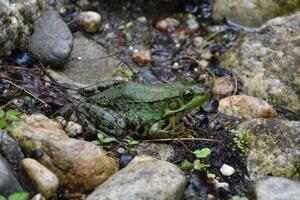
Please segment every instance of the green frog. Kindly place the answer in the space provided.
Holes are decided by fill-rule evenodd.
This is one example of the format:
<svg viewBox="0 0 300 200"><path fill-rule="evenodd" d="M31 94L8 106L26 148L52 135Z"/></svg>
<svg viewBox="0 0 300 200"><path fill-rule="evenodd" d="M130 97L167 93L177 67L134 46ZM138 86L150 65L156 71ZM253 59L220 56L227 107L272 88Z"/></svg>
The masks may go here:
<svg viewBox="0 0 300 200"><path fill-rule="evenodd" d="M146 85L132 81L113 86L93 96L87 98L87 102L79 104L78 110L81 115L88 130L96 130L106 134L112 135L117 137L132 136L151 138L165 138L169 137L176 132L176 122L183 116L192 110L200 106L209 98L210 94L209 90L206 86L201 86L193 82L182 81L152 85Z"/></svg>

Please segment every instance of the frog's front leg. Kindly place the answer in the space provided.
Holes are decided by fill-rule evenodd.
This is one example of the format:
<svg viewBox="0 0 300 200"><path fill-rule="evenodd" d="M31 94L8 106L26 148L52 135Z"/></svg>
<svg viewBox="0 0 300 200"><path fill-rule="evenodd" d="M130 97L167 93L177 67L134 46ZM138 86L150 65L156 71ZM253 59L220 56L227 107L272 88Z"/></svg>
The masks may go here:
<svg viewBox="0 0 300 200"><path fill-rule="evenodd" d="M147 136L153 138L169 138L175 135L176 133L176 128L177 130L176 124L177 120L174 116L174 118L170 118L166 124L166 122L162 120L155 123L151 126L148 132Z"/></svg>
<svg viewBox="0 0 300 200"><path fill-rule="evenodd" d="M82 119L84 119L85 128L89 131L93 133L94 133L98 130L100 132L106 133L117 137L121 136L125 134L127 130L127 122L123 115L108 108L102 108L96 105L87 103L83 103L78 106L78 112L82 115Z"/></svg>

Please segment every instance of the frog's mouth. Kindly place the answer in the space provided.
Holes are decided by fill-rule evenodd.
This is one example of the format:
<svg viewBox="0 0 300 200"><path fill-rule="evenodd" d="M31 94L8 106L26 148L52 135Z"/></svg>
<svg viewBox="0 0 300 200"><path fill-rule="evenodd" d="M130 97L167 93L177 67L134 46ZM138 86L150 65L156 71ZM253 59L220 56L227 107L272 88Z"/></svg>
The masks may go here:
<svg viewBox="0 0 300 200"><path fill-rule="evenodd" d="M179 109L175 110L166 110L164 115L163 118L171 117L172 116L178 118L176 117L180 117L184 116L189 113L196 108L200 106L208 99L209 99L209 95L208 94L204 94L206 95L203 95L195 97L190 101L186 103L181 105Z"/></svg>

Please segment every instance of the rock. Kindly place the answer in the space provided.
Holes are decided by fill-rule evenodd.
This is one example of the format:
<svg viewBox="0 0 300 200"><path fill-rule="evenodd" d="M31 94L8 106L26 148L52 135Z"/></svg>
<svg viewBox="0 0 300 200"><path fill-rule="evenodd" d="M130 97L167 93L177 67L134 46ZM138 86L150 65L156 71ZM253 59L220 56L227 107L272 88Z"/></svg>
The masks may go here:
<svg viewBox="0 0 300 200"><path fill-rule="evenodd" d="M55 174L52 173L52 172L35 160L30 158L27 158L22 161L22 165L27 175L33 184L37 192L41 193L45 198L49 198L55 195L57 189L59 185L59 181Z"/></svg>
<svg viewBox="0 0 300 200"><path fill-rule="evenodd" d="M218 78L214 81L213 94L216 96L224 97L233 95L236 87L235 83L231 76L227 76Z"/></svg>
<svg viewBox="0 0 300 200"><path fill-rule="evenodd" d="M162 160L169 161L175 158L175 152L172 146L164 143L152 143L144 142L146 143L141 143L137 145L136 149L138 157L139 156L146 155L151 156L157 159Z"/></svg>
<svg viewBox="0 0 300 200"><path fill-rule="evenodd" d="M10 170L6 162L2 156L0 154L0 194L6 196L16 192L23 192L23 190L19 183L13 174Z"/></svg>
<svg viewBox="0 0 300 200"><path fill-rule="evenodd" d="M254 27L258 27L268 20L272 18L290 13L300 8L300 2L297 0L288 0L284 1L276 0L264 0L263 2L259 0L246 0L248 1L240 0L213 0L213 13L212 15L214 19L219 20L223 19L225 17L231 21L235 23L239 24L243 26Z"/></svg>
<svg viewBox="0 0 300 200"><path fill-rule="evenodd" d="M299 65L300 45L300 12L298 12L293 15L287 17L277 18L270 21L258 31L242 36L230 50L225 53L223 61L221 65L225 68L232 70L243 82L243 90L246 94L267 100L273 104L284 106L296 112L300 110L300 99L299 95L300 81L300 69Z"/></svg>
<svg viewBox="0 0 300 200"><path fill-rule="evenodd" d="M15 47L22 49L26 49L27 45L27 36L30 35L32 29L31 26L34 19L40 15L42 10L40 6L40 1L16 1L0 0L0 22L1 26L0 31L0 57L8 56Z"/></svg>
<svg viewBox="0 0 300 200"><path fill-rule="evenodd" d="M196 31L199 27L199 23L197 21L196 17L192 15L190 15L188 21L187 19L186 23L188 27L191 31Z"/></svg>
<svg viewBox="0 0 300 200"><path fill-rule="evenodd" d="M241 123L236 131L239 138L243 138L247 144L244 148L246 158L246 162L250 178L255 179L269 175L278 176L289 178L300 179L299 167L300 159L300 122L296 121L288 121L280 119L254 119L252 120Z"/></svg>
<svg viewBox="0 0 300 200"><path fill-rule="evenodd" d="M168 22L165 20L161 20L157 22L155 26L155 28L159 30L161 32L166 32L168 27Z"/></svg>
<svg viewBox="0 0 300 200"><path fill-rule="evenodd" d="M41 194L37 194L30 200L46 200L45 197L44 198Z"/></svg>
<svg viewBox="0 0 300 200"><path fill-rule="evenodd" d="M197 200L208 199L207 196L208 191L209 193L209 186L207 186L207 181L200 177L196 175L192 175L191 177L184 193L184 199L190 200L189 199L193 200Z"/></svg>
<svg viewBox="0 0 300 200"><path fill-rule="evenodd" d="M232 96L224 98L219 101L219 108L218 106L219 111L227 115L232 116L238 117L243 119L264 118L275 118L279 117L275 109L266 102L260 99L251 96L243 95L234 95L236 96Z"/></svg>
<svg viewBox="0 0 300 200"><path fill-rule="evenodd" d="M150 157L137 157L129 163L128 166L121 170L104 183L97 188L87 197L87 200L117 199L122 199L126 200L133 199L170 199L174 200L181 199L186 185L186 180L183 172L174 165L168 162L164 161L157 160Z"/></svg>
<svg viewBox="0 0 300 200"><path fill-rule="evenodd" d="M65 131L68 133L69 137L75 137L80 134L81 134L83 130L81 125L77 123L72 121L68 121L65 127Z"/></svg>
<svg viewBox="0 0 300 200"><path fill-rule="evenodd" d="M35 159L54 173L59 178L60 186L80 191L89 191L103 182L117 171L117 165L115 160L105 155L100 148L93 144L85 141L69 138L60 126L59 122L47 118L40 115L33 115L29 116L23 116L20 121L14 122L14 129L11 133L11 136L19 141L20 146L25 154L30 155L38 149L43 151L43 154Z"/></svg>
<svg viewBox="0 0 300 200"><path fill-rule="evenodd" d="M234 174L235 173L235 169L232 167L226 164L223 164L221 168L220 167L220 172L221 170L222 175L226 176L230 176Z"/></svg>
<svg viewBox="0 0 300 200"><path fill-rule="evenodd" d="M76 2L76 6L77 6L82 10L89 11L87 10L92 10L98 7L96 6L99 6L99 2L96 0L77 0Z"/></svg>
<svg viewBox="0 0 300 200"><path fill-rule="evenodd" d="M151 55L150 51L146 50L142 50L144 51L138 51L133 53L133 57L132 57L134 62L139 65L146 65L151 63Z"/></svg>
<svg viewBox="0 0 300 200"><path fill-rule="evenodd" d="M30 38L29 43L29 49L38 60L45 64L49 64L53 67L60 68L66 63L72 50L73 42L73 37L68 27L64 22L60 16L59 13L53 10L49 10L42 14L34 23L34 31Z"/></svg>
<svg viewBox="0 0 300 200"><path fill-rule="evenodd" d="M133 155L127 154L122 154L120 157L119 161L119 165L120 169L121 169L127 166L129 163L134 157Z"/></svg>
<svg viewBox="0 0 300 200"><path fill-rule="evenodd" d="M193 40L193 44L197 47L199 48L203 43L204 42L204 38L199 36L195 37Z"/></svg>
<svg viewBox="0 0 300 200"><path fill-rule="evenodd" d="M300 183L299 181L291 180L286 178L278 177L266 177L268 178L263 178L256 181L256 182L249 186L247 195L248 199L264 200L268 199L269 200L298 200L300 196Z"/></svg>
<svg viewBox="0 0 300 200"><path fill-rule="evenodd" d="M101 46L95 42L87 38L79 32L74 33L74 44L73 49L71 53L69 61L65 64L64 69L58 71L50 70L49 71L50 74L59 81L62 82L72 84L79 86L86 86L105 79L114 79L119 78L118 73L120 72L131 73L128 67L118 64L121 62L107 54L106 49Z"/></svg>
<svg viewBox="0 0 300 200"><path fill-rule="evenodd" d="M97 32L100 27L101 21L101 15L99 13L91 11L87 11L85 12L81 12L79 18L79 22L80 26L82 26L86 32L90 33L94 33Z"/></svg>
<svg viewBox="0 0 300 200"><path fill-rule="evenodd" d="M0 129L0 151L3 156L5 156L8 161L12 164L17 164L21 162L21 161L24 157L24 155L21 150L17 142L12 138L8 135L7 131L3 130Z"/></svg>

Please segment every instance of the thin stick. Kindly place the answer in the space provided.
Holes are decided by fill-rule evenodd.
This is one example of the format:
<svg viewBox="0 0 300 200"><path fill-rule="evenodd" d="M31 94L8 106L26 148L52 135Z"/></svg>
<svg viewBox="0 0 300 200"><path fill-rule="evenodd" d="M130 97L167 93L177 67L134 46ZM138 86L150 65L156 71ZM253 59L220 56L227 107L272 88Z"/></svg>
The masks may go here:
<svg viewBox="0 0 300 200"><path fill-rule="evenodd" d="M167 138L165 139L156 139L144 140L144 142L157 142L172 141L179 141L177 140L186 141L204 141L215 142L220 143L221 141L213 139L203 138Z"/></svg>
<svg viewBox="0 0 300 200"><path fill-rule="evenodd" d="M49 107L51 106L49 105L44 101L35 95L33 94L29 91L14 83L8 80L3 80L6 82L12 85L25 92L31 96L35 98L46 106Z"/></svg>

